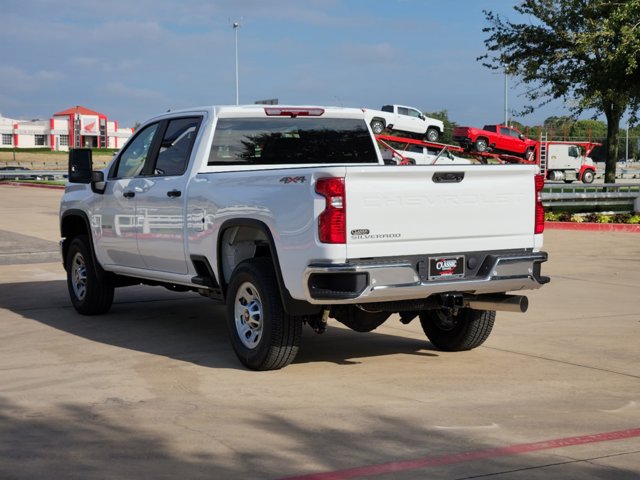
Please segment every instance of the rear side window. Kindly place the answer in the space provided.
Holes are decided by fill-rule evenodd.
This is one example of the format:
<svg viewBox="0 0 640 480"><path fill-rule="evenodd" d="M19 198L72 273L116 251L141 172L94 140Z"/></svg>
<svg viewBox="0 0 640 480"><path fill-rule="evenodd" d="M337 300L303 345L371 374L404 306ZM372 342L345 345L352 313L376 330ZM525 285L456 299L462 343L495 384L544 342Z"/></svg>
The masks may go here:
<svg viewBox="0 0 640 480"><path fill-rule="evenodd" d="M200 122L200 117L194 118L182 118L170 120L164 135L160 148L154 171L155 175L171 176L182 175L185 171L198 129Z"/></svg>
<svg viewBox="0 0 640 480"><path fill-rule="evenodd" d="M311 118L307 117L283 118L235 118L219 119L217 125L209 158L208 165L252 165L281 164L378 163L375 146L363 119Z"/></svg>

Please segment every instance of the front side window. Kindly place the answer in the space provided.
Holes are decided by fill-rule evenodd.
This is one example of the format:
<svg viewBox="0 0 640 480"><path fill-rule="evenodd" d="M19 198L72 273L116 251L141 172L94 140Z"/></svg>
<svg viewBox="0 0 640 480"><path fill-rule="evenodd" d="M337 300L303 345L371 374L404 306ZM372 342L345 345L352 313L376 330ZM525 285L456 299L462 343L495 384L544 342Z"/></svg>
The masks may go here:
<svg viewBox="0 0 640 480"><path fill-rule="evenodd" d="M162 141L154 171L155 175L171 176L182 175L186 169L191 151L193 146L200 122L200 117L188 118L174 119L169 122Z"/></svg>
<svg viewBox="0 0 640 480"><path fill-rule="evenodd" d="M421 113L419 111L412 109L408 109L408 115L412 117L419 118L421 117Z"/></svg>
<svg viewBox="0 0 640 480"><path fill-rule="evenodd" d="M144 128L125 149L120 156L115 175L118 178L126 178L136 176L140 174L149 155L155 133L158 127L157 122Z"/></svg>
<svg viewBox="0 0 640 480"><path fill-rule="evenodd" d="M311 118L307 117L283 118L224 118L218 120L208 163L210 165L253 165L276 164L378 163L375 146L363 119Z"/></svg>

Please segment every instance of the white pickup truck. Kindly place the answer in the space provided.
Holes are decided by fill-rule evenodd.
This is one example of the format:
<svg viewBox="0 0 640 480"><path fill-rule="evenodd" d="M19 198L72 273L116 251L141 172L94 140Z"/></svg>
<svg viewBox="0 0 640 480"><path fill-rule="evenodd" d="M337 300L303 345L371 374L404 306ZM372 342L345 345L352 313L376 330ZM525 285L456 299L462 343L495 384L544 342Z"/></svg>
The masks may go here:
<svg viewBox="0 0 640 480"><path fill-rule="evenodd" d="M300 343L304 324L321 334L331 317L357 331L372 331L396 312L404 324L417 317L433 346L448 351L469 350L482 344L492 330L496 310L526 311L527 297L505 293L538 288L550 280L541 274L544 213L539 196L543 183L532 165L431 165L407 167L385 165L361 109L274 106L205 107L168 113L144 122L104 171L92 171L90 150L78 149L70 151L69 179L60 208L61 249L72 304L81 315L103 314L110 309L116 287L138 284L161 285L173 290L193 291L226 302L231 343L241 363L254 370L280 369L293 361Z"/></svg>
<svg viewBox="0 0 640 480"><path fill-rule="evenodd" d="M437 142L444 130L444 123L440 120L433 118L427 117L416 108L399 105L384 105L381 110L375 110L365 109L365 117L375 135L380 135L384 130L405 132L414 134L430 142Z"/></svg>

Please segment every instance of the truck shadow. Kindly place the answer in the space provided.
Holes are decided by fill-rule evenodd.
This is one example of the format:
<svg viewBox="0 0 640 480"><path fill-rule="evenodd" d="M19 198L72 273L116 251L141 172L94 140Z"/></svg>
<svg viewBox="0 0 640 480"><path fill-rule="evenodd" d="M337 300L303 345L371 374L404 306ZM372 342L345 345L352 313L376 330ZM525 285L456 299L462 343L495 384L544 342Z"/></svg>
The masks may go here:
<svg viewBox="0 0 640 480"><path fill-rule="evenodd" d="M35 321L88 340L138 351L160 355L208 367L244 369L236 358L228 338L225 306L193 293L176 293L157 287L132 287L116 290L115 301L109 313L98 316L83 316L76 313L68 299L66 281L3 283L0 295L0 308L17 313L26 321ZM317 335L305 325L300 351L294 363L328 362L342 365L359 364L362 358L398 354L438 356L426 351L432 348L426 339L417 339L381 333L358 333L339 326L329 326L324 335ZM332 319L333 325L341 325Z"/></svg>

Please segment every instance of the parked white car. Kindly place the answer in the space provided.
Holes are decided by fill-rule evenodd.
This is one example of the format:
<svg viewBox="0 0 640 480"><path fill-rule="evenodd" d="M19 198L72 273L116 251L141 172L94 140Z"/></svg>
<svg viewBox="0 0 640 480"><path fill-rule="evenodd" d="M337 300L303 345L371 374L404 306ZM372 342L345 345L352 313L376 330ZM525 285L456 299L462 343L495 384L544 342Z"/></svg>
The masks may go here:
<svg viewBox="0 0 640 480"><path fill-rule="evenodd" d="M371 127L374 134L379 135L385 130L405 132L415 134L424 139L431 142L437 142L444 130L444 123L438 119L427 117L417 109L413 107L398 105L384 105L381 110L375 110L365 109L365 118Z"/></svg>

